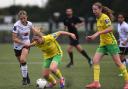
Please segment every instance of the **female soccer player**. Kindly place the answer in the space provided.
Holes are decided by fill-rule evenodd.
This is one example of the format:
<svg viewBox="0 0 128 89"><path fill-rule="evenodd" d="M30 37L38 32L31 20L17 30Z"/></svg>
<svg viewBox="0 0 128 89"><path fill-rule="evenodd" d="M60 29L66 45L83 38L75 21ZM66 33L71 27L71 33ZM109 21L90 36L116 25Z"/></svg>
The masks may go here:
<svg viewBox="0 0 128 89"><path fill-rule="evenodd" d="M65 83L64 78L61 73L58 67L58 65L61 61L62 57L62 51L60 47L60 46L56 40L58 36L63 35L67 35L73 38L74 39L76 39L75 35L71 33L62 31L59 31L55 33L49 35L43 36L38 35L33 38L33 42L34 40L33 44L32 42L30 46L33 46L34 45L41 49L41 50L43 53L44 61L43 65L44 69L43 69L42 73L44 77L49 83L47 87L50 87L51 88L57 84L55 83L57 83L55 79L51 73L52 73L57 77L60 79L60 85L61 89L64 88L64 84L65 86L64 81Z"/></svg>
<svg viewBox="0 0 128 89"><path fill-rule="evenodd" d="M19 10L18 17L19 19L14 25L12 33L12 37L14 44L14 48L13 46L15 54L15 55L17 58L20 64L20 67L23 79L22 84L25 85L30 84L30 80L29 78L27 65L26 60L29 52L29 48L25 48L29 45L30 45L30 37L29 39L31 30L34 34L34 30L32 30L32 23L29 21L27 21L27 12L23 10L21 10L20 12Z"/></svg>
<svg viewBox="0 0 128 89"><path fill-rule="evenodd" d="M69 36L70 40L70 44L69 44L67 49L70 59L70 61L67 65L67 67L69 67L73 65L74 64L73 57L73 52L72 51L74 46L78 51L79 52L86 58L87 58L88 62L91 67L92 63L91 59L86 52L81 46L79 43L79 38L77 30L78 27L82 25L83 21L79 18L75 16L73 16L73 10L71 8L67 8L69 9L66 9L66 16L63 21L64 24L66 29L68 29L68 31L75 34L77 39L75 40L70 37Z"/></svg>
<svg viewBox="0 0 128 89"><path fill-rule="evenodd" d="M120 51L120 56L121 62L125 64L126 66L127 62L125 57L128 53L128 25L125 21L125 18L123 14L118 14L118 26L119 40L119 46L121 53ZM119 76L122 76L122 74L119 74Z"/></svg>
<svg viewBox="0 0 128 89"><path fill-rule="evenodd" d="M93 59L93 63L94 67L93 65L94 75L94 82L93 82L85 87L88 88L96 88L96 89L101 87L101 85L99 81L100 73L100 67L99 63L103 56L107 53L111 55L113 59L113 60L118 67L122 73L124 77L125 83L124 89L128 89L128 76L127 71L125 66L121 63L120 58L118 52L119 54L119 49L117 43L117 42L112 32L113 28L111 24L111 20L113 19L112 12L109 8L102 6L102 4L98 2L96 3L94 3L92 7L93 12L97 19L97 25L96 23L98 31L94 34L90 36L86 36L88 37L85 39L91 40L95 40L96 37L100 36L100 43L99 47L98 47Z"/></svg>

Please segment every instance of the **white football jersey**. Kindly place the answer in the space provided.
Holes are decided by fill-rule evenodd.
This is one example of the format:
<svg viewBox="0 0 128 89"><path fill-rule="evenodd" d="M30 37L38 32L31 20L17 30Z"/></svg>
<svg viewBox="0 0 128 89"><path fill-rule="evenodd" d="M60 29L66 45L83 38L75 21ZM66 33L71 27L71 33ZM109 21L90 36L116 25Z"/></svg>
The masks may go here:
<svg viewBox="0 0 128 89"><path fill-rule="evenodd" d="M27 20L27 25L26 26L21 23L20 20L18 21L14 24L13 31L12 32L17 34L18 37L22 42L30 44L30 32L32 28L32 23L28 21ZM19 50L21 50L22 49L24 45L17 43L14 42L14 49Z"/></svg>
<svg viewBox="0 0 128 89"><path fill-rule="evenodd" d="M122 47L128 47L128 41L127 43L125 46L121 44L128 39L128 24L124 21L122 24L118 23L118 27L119 39L120 42L119 46Z"/></svg>

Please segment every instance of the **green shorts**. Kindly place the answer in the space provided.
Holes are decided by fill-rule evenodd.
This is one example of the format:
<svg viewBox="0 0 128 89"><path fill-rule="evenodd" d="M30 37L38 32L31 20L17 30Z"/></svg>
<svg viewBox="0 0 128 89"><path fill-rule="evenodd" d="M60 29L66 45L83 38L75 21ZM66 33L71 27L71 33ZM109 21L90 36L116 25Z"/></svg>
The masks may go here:
<svg viewBox="0 0 128 89"><path fill-rule="evenodd" d="M105 54L116 55L114 54L119 54L120 51L118 45L116 44L110 44L112 45L99 46L96 51L97 52Z"/></svg>
<svg viewBox="0 0 128 89"><path fill-rule="evenodd" d="M59 55L56 55L50 58L44 60L43 65L44 68L49 68L52 62L56 62L58 65L60 63L62 58L62 54L57 54Z"/></svg>

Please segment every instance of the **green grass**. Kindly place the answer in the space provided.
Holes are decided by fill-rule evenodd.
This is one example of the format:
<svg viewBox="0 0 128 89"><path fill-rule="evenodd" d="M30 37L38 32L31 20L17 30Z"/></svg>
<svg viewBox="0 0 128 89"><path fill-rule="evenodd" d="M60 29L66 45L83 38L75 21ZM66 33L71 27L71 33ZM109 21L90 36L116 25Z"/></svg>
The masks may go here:
<svg viewBox="0 0 128 89"><path fill-rule="evenodd" d="M14 55L13 49L11 44L0 44L0 89L36 89L35 85L35 81L39 78L41 77L41 61L43 60L41 56L42 56L40 50L36 48L35 47L31 48L30 53L28 59L28 66L32 85L30 86L23 87L21 84L22 77L21 76L18 63ZM61 45L64 52L64 59L60 67L64 76L66 79L67 85L65 89L85 89L85 87L84 86L89 83L93 80L93 74L92 69L90 69L85 58L74 49L74 55L75 65L71 68L65 68L65 65L68 63L69 59L66 50L67 45ZM102 85L102 89L121 89L123 88L123 84L124 82L122 77L119 77L117 76L119 72L118 71L110 56L106 56L102 59L101 66L101 78L100 80ZM88 53L92 58L94 54L96 49L96 47L97 45L84 44L83 47ZM58 84L54 89L59 89L59 88ZM34 62L38 62L37 64Z"/></svg>

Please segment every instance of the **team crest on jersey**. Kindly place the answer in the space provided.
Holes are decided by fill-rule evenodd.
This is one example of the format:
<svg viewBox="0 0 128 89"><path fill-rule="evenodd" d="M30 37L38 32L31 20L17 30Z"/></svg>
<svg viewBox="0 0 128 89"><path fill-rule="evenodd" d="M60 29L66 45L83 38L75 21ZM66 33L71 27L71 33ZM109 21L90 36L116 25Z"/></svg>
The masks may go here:
<svg viewBox="0 0 128 89"><path fill-rule="evenodd" d="M57 36L57 34L53 33L52 35L55 39Z"/></svg>
<svg viewBox="0 0 128 89"><path fill-rule="evenodd" d="M15 27L14 25L13 30L16 31L16 26Z"/></svg>
<svg viewBox="0 0 128 89"><path fill-rule="evenodd" d="M105 22L107 24L111 21L108 19L106 19Z"/></svg>

